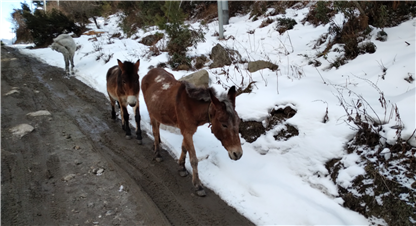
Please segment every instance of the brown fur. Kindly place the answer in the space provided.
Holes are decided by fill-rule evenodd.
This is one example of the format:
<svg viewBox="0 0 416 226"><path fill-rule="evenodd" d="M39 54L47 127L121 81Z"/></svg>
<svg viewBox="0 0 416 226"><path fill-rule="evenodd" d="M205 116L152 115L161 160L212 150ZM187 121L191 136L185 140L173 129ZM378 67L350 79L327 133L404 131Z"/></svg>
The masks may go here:
<svg viewBox="0 0 416 226"><path fill-rule="evenodd" d="M136 126L136 136L140 145L142 138L141 133L140 122L139 99L140 86L138 72L140 63L140 59L134 64L130 62L126 61L123 63L118 59L118 65L114 66L108 70L106 78L107 78L107 90L112 107L112 119L116 120L115 106L116 100L119 104L122 122L122 127L126 132L126 138L130 139L131 133L129 123L129 115L127 109L127 105L129 105L133 108L135 116Z"/></svg>
<svg viewBox="0 0 416 226"><path fill-rule="evenodd" d="M156 160L161 161L160 150L160 140L159 127L161 123L167 125L179 128L184 138L182 144L182 152L178 162L180 166L180 175L186 176L185 162L186 153L189 152L190 161L193 171L192 181L198 195L205 196L205 193L200 182L197 169L198 161L193 143L193 134L197 131L197 127L207 123L212 123L212 132L221 142L224 147L228 152L230 158L234 160L240 159L243 152L241 146L239 135L239 126L240 120L235 110L235 100L236 94L235 87L232 87L227 94L217 98L212 88L198 88L186 82L177 81L174 76L163 69L159 68L155 68L150 70L147 75L143 77L141 85L146 105L148 109L153 131Z"/></svg>

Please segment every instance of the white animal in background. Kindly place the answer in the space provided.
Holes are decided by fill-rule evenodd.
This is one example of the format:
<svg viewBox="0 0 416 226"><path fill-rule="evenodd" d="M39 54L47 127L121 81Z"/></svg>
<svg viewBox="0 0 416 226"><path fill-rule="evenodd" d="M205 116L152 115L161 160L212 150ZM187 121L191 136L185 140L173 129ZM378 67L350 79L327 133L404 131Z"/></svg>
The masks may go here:
<svg viewBox="0 0 416 226"><path fill-rule="evenodd" d="M69 74L69 65L71 62L71 68L72 74L74 74L73 67L74 69L74 64L73 60L76 49L76 45L73 39L70 35L66 34L62 34L57 37L57 38L53 39L54 41L49 47L56 51L60 52L63 54L65 62L65 69L67 74Z"/></svg>

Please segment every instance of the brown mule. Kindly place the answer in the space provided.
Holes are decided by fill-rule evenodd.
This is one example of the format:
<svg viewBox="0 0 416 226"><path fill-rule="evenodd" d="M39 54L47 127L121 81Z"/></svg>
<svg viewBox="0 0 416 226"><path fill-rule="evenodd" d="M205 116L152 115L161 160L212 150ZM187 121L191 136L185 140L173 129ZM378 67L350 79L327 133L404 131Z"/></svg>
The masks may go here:
<svg viewBox="0 0 416 226"><path fill-rule="evenodd" d="M106 78L107 80L107 90L112 107L111 115L112 119L116 120L115 104L117 100L119 104L122 122L122 127L124 131L125 129L127 139L131 139L131 132L129 124L129 115L127 109L127 105L129 105L133 108L135 116L136 126L136 137L139 144L142 144L142 139L140 123L139 98L140 87L138 71L139 70L140 60L139 60L134 64L131 62L126 61L123 63L118 59L118 65L112 67L108 70Z"/></svg>
<svg viewBox="0 0 416 226"><path fill-rule="evenodd" d="M197 127L207 123L212 123L212 132L228 152L229 157L234 160L240 159L243 153L240 141L239 132L239 127L240 119L235 110L235 103L236 91L234 85L229 91L227 95L223 95L219 98L215 97L215 92L213 88L197 88L187 82L176 80L173 75L160 68L150 69L147 75L143 77L141 87L150 117L154 138L154 145L155 159L161 162L160 149L160 140L159 127L161 123L167 125L179 128L184 138L182 144L182 152L178 162L180 169L179 171L181 176L186 176L185 161L186 153L189 152L190 162L193 170L192 181L198 196L205 196L205 192L199 179L197 166L198 161L193 143L193 134L197 131Z"/></svg>

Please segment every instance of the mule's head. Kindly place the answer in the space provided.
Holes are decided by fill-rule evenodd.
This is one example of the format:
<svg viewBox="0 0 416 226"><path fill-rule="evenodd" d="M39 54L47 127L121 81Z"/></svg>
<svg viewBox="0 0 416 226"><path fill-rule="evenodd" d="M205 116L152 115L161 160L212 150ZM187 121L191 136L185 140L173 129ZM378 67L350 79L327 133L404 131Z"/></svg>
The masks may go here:
<svg viewBox="0 0 416 226"><path fill-rule="evenodd" d="M121 74L118 78L117 80L118 84L118 87L121 88L121 92L126 96L127 96L127 105L128 103L132 107L136 105L138 94L139 96L140 88L138 71L139 71L140 60L139 60L134 64L130 62L126 61L123 63L119 60L117 60L118 62L119 69L121 70Z"/></svg>
<svg viewBox="0 0 416 226"><path fill-rule="evenodd" d="M219 100L210 90L211 101L211 105L209 110L209 114L212 126L212 132L218 140L220 140L225 149L227 150L230 158L234 160L240 159L243 153L240 140L239 133L239 129L240 119L235 109L235 105L236 91L234 85L229 91L226 98L223 100Z"/></svg>

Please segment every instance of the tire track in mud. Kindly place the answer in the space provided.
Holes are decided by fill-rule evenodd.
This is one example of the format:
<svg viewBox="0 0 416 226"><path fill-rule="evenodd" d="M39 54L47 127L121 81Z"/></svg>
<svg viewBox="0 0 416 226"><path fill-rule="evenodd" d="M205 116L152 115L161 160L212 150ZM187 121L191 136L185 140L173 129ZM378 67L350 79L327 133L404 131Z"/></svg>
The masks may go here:
<svg viewBox="0 0 416 226"><path fill-rule="evenodd" d="M17 154L9 152L2 149L1 152L2 152L1 157L2 161L1 168L1 182L2 184L14 182L14 178L16 173L14 171L17 167ZM19 203L17 199L16 199L19 195L17 190L10 190L7 195L11 198L7 200L2 199L2 203L1 208L3 213L3 208L8 208L10 213L6 216L2 215L2 221L5 216L7 221L11 222L12 225L23 225L27 222L22 221L19 217L19 213L18 209L20 209ZM2 193L5 193L4 189L2 189Z"/></svg>
<svg viewBox="0 0 416 226"><path fill-rule="evenodd" d="M183 210L181 206L176 199L172 191L169 190L165 184L170 184L169 182L161 183L159 178L152 173L148 170L145 170L150 168L147 163L145 166L139 164L141 161L125 152L125 146L121 148L113 149L114 154L111 155L111 158L119 165L123 165L126 171L136 182L136 183L140 184L144 191L147 192L152 199L166 216L172 225L198 225L198 222L193 219L187 212ZM129 163L128 167L125 163ZM147 150L150 152L152 150Z"/></svg>
<svg viewBox="0 0 416 226"><path fill-rule="evenodd" d="M148 165L147 161L152 161L152 150L145 147L146 159L136 158L123 152L139 146L133 140L126 141L123 134L120 121L112 122L110 118L110 105L106 102L93 107L99 109L104 107L103 111L109 113L105 118L111 123L110 128L102 121L96 117L92 117L84 110L89 110L73 104L78 102L65 99L67 100L55 101L57 103L72 103L65 106L60 106L60 108L66 108L66 111L73 116L85 134L88 134L91 140L98 141L101 145L95 144L95 149L112 157L106 159L114 161L117 157L114 152L122 156L116 164L124 170L153 200L159 208L165 215L171 224L176 225L189 225L208 224L203 221L209 222L209 224L216 224L212 217L208 217L201 222L199 222L194 219L200 217L190 215L189 210L185 210L176 196L172 192L167 185L179 184L170 178L179 177L175 171L175 175L171 175L166 172L156 175L152 174L147 168L143 169L142 165ZM71 93L75 93L77 97L82 98L93 105L96 105L99 99L106 101L108 100L102 94L86 95L79 91L72 83L67 86ZM185 179L179 178L181 183L186 184L182 186L190 189L183 189L189 197L192 192L192 186L190 178ZM117 137L109 138L107 136L104 143L101 135L110 129L118 132ZM170 164L177 168L177 165L165 151L164 159L166 164L166 159L171 159ZM64 92L59 90L55 98L68 98ZM114 143L115 140L121 141L124 147L120 148L120 142ZM147 142L149 146L152 141L146 137ZM195 208L203 210L199 205ZM190 210L196 212L193 206ZM194 199L200 199L197 197L190 197ZM88 86L84 89L91 89ZM40 81L44 81L39 76ZM52 89L49 85L48 88Z"/></svg>

